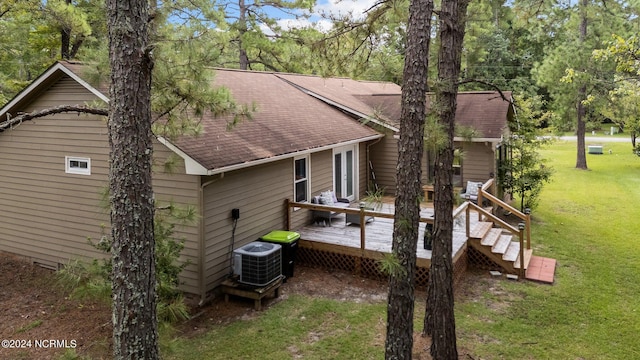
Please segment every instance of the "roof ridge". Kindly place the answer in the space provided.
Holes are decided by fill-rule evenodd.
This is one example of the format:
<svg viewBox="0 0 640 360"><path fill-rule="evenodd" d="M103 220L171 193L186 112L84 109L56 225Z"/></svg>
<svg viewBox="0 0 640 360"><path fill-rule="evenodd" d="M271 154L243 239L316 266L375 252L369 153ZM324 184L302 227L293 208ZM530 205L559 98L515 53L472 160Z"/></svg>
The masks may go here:
<svg viewBox="0 0 640 360"><path fill-rule="evenodd" d="M281 75L294 76L307 77L321 79L325 79L346 80L355 81L361 83L383 84L398 85L390 81L378 80L368 80L356 79L346 76L325 76L314 74L310 74L287 72L272 71L258 70L244 70L235 68L213 67L209 67L215 71L224 71L246 73L267 74L271 74L276 76Z"/></svg>

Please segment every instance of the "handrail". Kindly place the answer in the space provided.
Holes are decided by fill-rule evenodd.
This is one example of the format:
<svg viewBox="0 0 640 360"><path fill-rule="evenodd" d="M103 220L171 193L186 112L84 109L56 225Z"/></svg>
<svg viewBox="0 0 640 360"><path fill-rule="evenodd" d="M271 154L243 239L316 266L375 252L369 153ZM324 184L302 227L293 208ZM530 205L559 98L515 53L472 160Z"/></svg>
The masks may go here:
<svg viewBox="0 0 640 360"><path fill-rule="evenodd" d="M520 276L523 277L525 276L524 270L524 240L525 228L520 226L517 228L509 224L503 220L499 218L493 214L487 211L479 205L469 202L469 207L475 209L479 214L483 214L493 222L499 224L502 228L506 229L511 232L515 236L517 236L520 245L519 249L520 269Z"/></svg>
<svg viewBox="0 0 640 360"><path fill-rule="evenodd" d="M466 201L461 205L459 206L453 211L452 218L454 220L464 212L465 212L466 216L465 225L465 233L467 237L468 238L470 234L470 230L469 211L469 203L471 202Z"/></svg>
<svg viewBox="0 0 640 360"><path fill-rule="evenodd" d="M487 192L488 189L493 186L495 181L494 180L493 178L490 178L487 182L483 183L482 188L483 191Z"/></svg>
<svg viewBox="0 0 640 360"><path fill-rule="evenodd" d="M520 275L524 277L525 275L524 262L524 248L525 236L526 238L526 247L529 251L531 248L531 218L529 210L524 213L503 201L487 191L488 188L494 184L494 180L491 179L478 189L478 203L480 206L472 204L480 209L484 198L492 202L494 210L498 206L510 212L525 222L519 222L517 231L514 232L515 228L509 224L509 231L518 236L520 247L519 251L520 267ZM502 225L507 223L492 214L487 214L487 212L482 209L483 213L494 221L498 220Z"/></svg>
<svg viewBox="0 0 640 360"><path fill-rule="evenodd" d="M483 192L483 198L484 198L500 205L500 206L514 214L517 218L518 217L523 220L526 220L526 214L525 214L521 212L517 209L510 205L504 202L492 194L487 192Z"/></svg>
<svg viewBox="0 0 640 360"><path fill-rule="evenodd" d="M491 179L480 188L478 192L478 203L482 204L481 200L485 199L490 201L496 206L501 207L510 212L517 217L524 221L524 226L527 232L522 234L526 239L526 243L527 249L531 249L531 217L529 213L524 213L503 201L485 190L490 186L493 185L494 180Z"/></svg>
<svg viewBox="0 0 640 360"><path fill-rule="evenodd" d="M452 216L454 219L460 215L464 210L465 212L466 207L468 207L469 202L466 202L465 200L465 202L456 208L453 212L453 216Z"/></svg>
<svg viewBox="0 0 640 360"><path fill-rule="evenodd" d="M497 223L502 227L508 230L514 234L515 235L519 235L521 231L517 228L509 224L508 223L482 208L482 207L470 202L469 203L469 207L470 207L489 218L492 222Z"/></svg>
<svg viewBox="0 0 640 360"><path fill-rule="evenodd" d="M360 214L361 220L361 224L365 224L364 220L366 216L370 216L390 219L394 219L394 214L372 210L365 207L355 208L350 208L336 207L327 205L293 202L287 199L285 201L285 205L287 209L287 230L291 230L291 208L302 208L310 210L328 211L349 214ZM360 236L361 250L365 250L365 226L360 226L361 232ZM434 218L419 217L419 223L427 223L434 224Z"/></svg>
<svg viewBox="0 0 640 360"><path fill-rule="evenodd" d="M290 207L303 208L311 210L328 211L349 214L360 214L361 212L366 216L371 216L383 218L394 219L394 214L390 213L382 212L371 210L365 207L361 208L350 208L336 207L327 205L304 203L288 201L288 206ZM420 217L420 222L433 223L433 219L431 218Z"/></svg>
<svg viewBox="0 0 640 360"><path fill-rule="evenodd" d="M526 234L527 249L530 249L530 214L524 214L488 192L486 190L493 185L493 180L490 180L481 187L479 187L478 198L478 203L481 204L483 197L487 200L510 211L525 222L516 227L499 218L491 212L487 211L480 205L467 201L453 210L452 218L455 219L464 212L466 217L466 236L469 237L470 233L470 210L474 210L478 212L479 216L483 215L494 223L509 231L514 235L518 237L520 244L520 267L521 275L524 275L524 243ZM291 212L293 208L302 208L310 210L328 211L349 214L360 214L361 224L365 224L364 217L369 216L391 219L394 219L394 214L372 210L365 207L355 208L345 208L326 205L295 202L286 199L285 203L287 215L287 230L291 230ZM365 226L360 226L360 247L363 252L365 249ZM430 218L420 217L419 222L434 224L434 218Z"/></svg>

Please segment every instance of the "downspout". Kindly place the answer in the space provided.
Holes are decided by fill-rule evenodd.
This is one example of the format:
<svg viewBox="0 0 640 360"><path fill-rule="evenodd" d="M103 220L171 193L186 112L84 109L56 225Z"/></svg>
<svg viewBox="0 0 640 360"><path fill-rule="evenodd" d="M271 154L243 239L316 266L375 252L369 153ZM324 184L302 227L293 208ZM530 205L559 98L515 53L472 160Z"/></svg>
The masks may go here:
<svg viewBox="0 0 640 360"><path fill-rule="evenodd" d="M199 188L199 211L200 215L199 230L199 260L200 262L199 267L200 289L200 300L197 306L201 306L205 304L207 299L206 294L206 287L205 270L206 266L205 257L205 239L204 216L204 188L224 178L224 173L220 173L219 177L201 184Z"/></svg>

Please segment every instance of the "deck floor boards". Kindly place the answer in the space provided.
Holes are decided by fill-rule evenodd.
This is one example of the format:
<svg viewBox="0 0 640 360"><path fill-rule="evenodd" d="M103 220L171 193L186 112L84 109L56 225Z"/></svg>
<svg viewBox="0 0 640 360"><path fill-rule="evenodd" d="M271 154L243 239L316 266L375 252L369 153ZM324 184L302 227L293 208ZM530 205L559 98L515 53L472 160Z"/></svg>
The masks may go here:
<svg viewBox="0 0 640 360"><path fill-rule="evenodd" d="M345 214L341 214L332 219L331 226L327 225L312 224L293 230L300 233L302 240L345 246L360 249L360 227L356 225L350 225L345 222ZM376 217L375 220L365 225L365 249L386 253L390 253L392 246L393 224L393 219ZM467 238L465 232L464 216L460 216L454 223L452 258L456 258L466 247ZM419 230L417 253L417 258L431 260L431 250L425 250L423 240L425 226L422 223ZM421 209L421 217L429 217L433 215L433 209L425 207ZM380 212L393 213L393 204L386 204ZM472 223L472 227L477 220L478 216L470 216Z"/></svg>

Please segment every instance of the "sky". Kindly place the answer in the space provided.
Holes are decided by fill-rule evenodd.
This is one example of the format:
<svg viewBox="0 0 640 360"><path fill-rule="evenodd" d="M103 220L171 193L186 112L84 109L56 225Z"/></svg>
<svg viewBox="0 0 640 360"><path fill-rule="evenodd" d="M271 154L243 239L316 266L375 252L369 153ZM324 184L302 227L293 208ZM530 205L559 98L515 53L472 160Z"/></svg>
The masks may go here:
<svg viewBox="0 0 640 360"><path fill-rule="evenodd" d="M284 28L291 28L295 27L308 26L315 22L317 28L322 31L328 31L331 27L331 22L321 16L321 14L344 15L351 14L353 18L364 18L366 10L372 7L376 2L376 0L318 0L318 1L309 19L303 19L283 18L278 21L279 25ZM270 15L275 17L282 16L282 12L278 14L274 13Z"/></svg>

